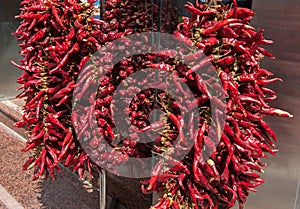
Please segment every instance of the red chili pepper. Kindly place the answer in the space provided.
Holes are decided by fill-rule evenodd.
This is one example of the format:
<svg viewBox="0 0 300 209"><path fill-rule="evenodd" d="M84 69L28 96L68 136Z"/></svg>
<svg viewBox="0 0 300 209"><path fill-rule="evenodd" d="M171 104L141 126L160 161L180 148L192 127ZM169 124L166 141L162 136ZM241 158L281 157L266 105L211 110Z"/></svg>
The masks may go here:
<svg viewBox="0 0 300 209"><path fill-rule="evenodd" d="M260 147L264 150L268 152L274 156L276 156L278 151L280 150L270 148L267 144L261 143L260 142L259 147Z"/></svg>
<svg viewBox="0 0 300 209"><path fill-rule="evenodd" d="M51 15L50 13L47 13L43 14L39 19L38 17L38 22L43 22L47 20L48 20Z"/></svg>
<svg viewBox="0 0 300 209"><path fill-rule="evenodd" d="M263 106L261 102L253 97L244 95L241 95L240 98L241 102L255 103L256 104L259 106Z"/></svg>
<svg viewBox="0 0 300 209"><path fill-rule="evenodd" d="M37 19L34 19L29 26L27 30L30 31L32 30L38 21Z"/></svg>
<svg viewBox="0 0 300 209"><path fill-rule="evenodd" d="M205 16L209 16L214 15L218 12L216 10L212 9L204 11L200 11L199 9L195 8L193 4L189 2L187 2L184 6L184 8L191 12L194 15Z"/></svg>
<svg viewBox="0 0 300 209"><path fill-rule="evenodd" d="M239 183L241 186L254 188L259 186L264 183L262 182L253 183L241 181Z"/></svg>
<svg viewBox="0 0 300 209"><path fill-rule="evenodd" d="M259 44L260 42L260 44L264 44L268 45L273 44L273 41L271 40L264 39L260 40Z"/></svg>
<svg viewBox="0 0 300 209"><path fill-rule="evenodd" d="M31 165L33 165L35 160L37 160L33 157L31 157L23 164L22 169L22 171L26 171L27 170L31 167L33 166Z"/></svg>
<svg viewBox="0 0 300 209"><path fill-rule="evenodd" d="M262 169L257 163L253 162L245 162L244 164L249 167L259 172L264 173L264 171Z"/></svg>
<svg viewBox="0 0 300 209"><path fill-rule="evenodd" d="M268 115L276 115L278 116L291 118L294 116L289 113L285 111L275 108L262 108L260 111L260 112L265 114Z"/></svg>
<svg viewBox="0 0 300 209"><path fill-rule="evenodd" d="M46 164L47 168L49 168L51 178L53 179L51 180L55 180L54 170L54 166L51 160L47 157L46 158Z"/></svg>
<svg viewBox="0 0 300 209"><path fill-rule="evenodd" d="M32 12L28 12L30 13L26 13L19 15L15 16L16 19L20 18L28 20L27 19L29 20L27 21L31 21L33 19L39 19L43 16L42 15L38 13L36 14Z"/></svg>
<svg viewBox="0 0 300 209"><path fill-rule="evenodd" d="M173 209L180 209L179 203L175 201L173 201L171 206L172 208Z"/></svg>
<svg viewBox="0 0 300 209"><path fill-rule="evenodd" d="M249 129L250 133L251 133L257 138L261 141L263 142L263 141L268 143L269 144L274 148L276 147L274 143L271 140L270 141L268 136L264 137L265 135L266 134L262 133L262 131L257 129L257 128L250 127Z"/></svg>
<svg viewBox="0 0 300 209"><path fill-rule="evenodd" d="M179 132L179 134L181 142L183 142L184 144L185 140L185 139L183 131L183 122L180 120L178 118L175 114L171 113L169 114L168 115L168 116L173 123L174 123L176 127Z"/></svg>
<svg viewBox="0 0 300 209"><path fill-rule="evenodd" d="M213 60L213 56L208 56L198 62L197 63L197 64L192 67L192 68L185 73L185 76L187 76L192 73L200 70L201 73L201 70L205 70L205 67L210 64L211 64Z"/></svg>
<svg viewBox="0 0 300 209"><path fill-rule="evenodd" d="M71 150L68 154L64 163L64 165L68 167L68 166L72 165L71 164L74 160L77 150Z"/></svg>
<svg viewBox="0 0 300 209"><path fill-rule="evenodd" d="M238 38L239 36L234 30L227 26L223 27L220 31L220 36L224 38Z"/></svg>
<svg viewBox="0 0 300 209"><path fill-rule="evenodd" d="M262 33L265 31L262 29L260 30L253 36L251 42L252 40L252 46L250 52L252 54L256 51L260 42L260 40L264 39L263 38Z"/></svg>
<svg viewBox="0 0 300 209"><path fill-rule="evenodd" d="M39 100L36 107L36 118L38 119L40 115L40 114L43 104L44 101L43 98Z"/></svg>
<svg viewBox="0 0 300 209"><path fill-rule="evenodd" d="M253 81L257 80L257 79L259 75L257 73L253 73L251 74L242 74L237 77L237 79L241 82L246 82Z"/></svg>
<svg viewBox="0 0 300 209"><path fill-rule="evenodd" d="M218 171L215 163L212 159L208 159L207 161L207 165L209 165L209 166L213 172L214 173L214 177L218 179L214 179L218 181L220 180L220 175Z"/></svg>
<svg viewBox="0 0 300 209"><path fill-rule="evenodd" d="M88 19L87 20L87 21L93 24L100 25L106 24L106 22L100 19L96 18L90 18Z"/></svg>
<svg viewBox="0 0 300 209"><path fill-rule="evenodd" d="M61 88L61 84L57 85L56 87L48 88L44 90L40 90L43 91L47 94L51 94L49 95L54 94Z"/></svg>
<svg viewBox="0 0 300 209"><path fill-rule="evenodd" d="M42 38L46 35L46 28L42 28L44 29L41 29L30 38L27 43L30 44L31 44Z"/></svg>
<svg viewBox="0 0 300 209"><path fill-rule="evenodd" d="M21 55L25 55L35 50L37 48L31 47L33 46L29 46L25 48L26 49L21 50Z"/></svg>
<svg viewBox="0 0 300 209"><path fill-rule="evenodd" d="M91 56L84 56L81 60L78 66L79 69L81 70L85 64L89 61L90 57ZM84 73L83 71L82 73Z"/></svg>
<svg viewBox="0 0 300 209"><path fill-rule="evenodd" d="M46 132L50 135L54 136L60 139L64 138L64 135L63 134L59 132L58 127L54 125L51 123L47 123L46 128L47 126Z"/></svg>
<svg viewBox="0 0 300 209"><path fill-rule="evenodd" d="M257 47L257 50L264 55L270 57L271 59L275 59L275 56L265 49L261 47Z"/></svg>
<svg viewBox="0 0 300 209"><path fill-rule="evenodd" d="M80 141L81 137L84 133L88 127L89 124L87 122L83 123L85 124L81 130L80 131L77 137ZM87 120L82 120L85 121Z"/></svg>
<svg viewBox="0 0 300 209"><path fill-rule="evenodd" d="M52 5L51 10L54 18L61 27L65 30L66 30L66 28L59 16L58 12L54 5Z"/></svg>
<svg viewBox="0 0 300 209"><path fill-rule="evenodd" d="M27 65L23 66L18 64L13 61L11 61L12 64L20 69L24 71L35 73L39 73L41 72L39 68L37 67L32 67L32 68Z"/></svg>
<svg viewBox="0 0 300 209"><path fill-rule="evenodd" d="M58 106L62 106L62 105L67 103L67 102L71 101L72 97L70 94L68 95L66 95L62 98L61 99L55 106L60 107Z"/></svg>
<svg viewBox="0 0 300 209"><path fill-rule="evenodd" d="M69 33L65 36L65 41L67 42L71 40L75 37L75 29L73 28L71 28Z"/></svg>
<svg viewBox="0 0 300 209"><path fill-rule="evenodd" d="M45 170L46 159L46 155L47 153L46 149L43 148L41 152L41 156L40 169L39 174L38 172L37 177L38 177L42 176ZM36 176L34 177L35 179L36 177Z"/></svg>
<svg viewBox="0 0 300 209"><path fill-rule="evenodd" d="M282 82L282 79L278 78L275 78L271 79L258 80L255 82L259 85L265 85L270 84L274 82L278 81Z"/></svg>
<svg viewBox="0 0 300 209"><path fill-rule="evenodd" d="M25 148L21 150L23 151L21 152L26 152L30 150L39 146L42 142L41 140L32 140L32 142L30 141L28 141Z"/></svg>
<svg viewBox="0 0 300 209"><path fill-rule="evenodd" d="M36 96L33 97L26 105L27 106L29 106L33 104L37 101L41 99L43 96L45 92L46 91L43 90L39 91L38 95L37 93Z"/></svg>
<svg viewBox="0 0 300 209"><path fill-rule="evenodd" d="M225 16L226 19L234 17L240 19L249 18L247 17L252 17L256 14L250 9L242 7L238 7L234 6L233 9L232 9L228 12L227 13Z"/></svg>
<svg viewBox="0 0 300 209"><path fill-rule="evenodd" d="M249 49L240 44L235 44L235 48L234 48L236 52L239 52L245 54L250 58L248 59L252 59L251 53L250 53Z"/></svg>
<svg viewBox="0 0 300 209"><path fill-rule="evenodd" d="M53 115L50 113L48 114L47 114L46 118L46 122L49 122L58 127L62 129L63 130L65 130L66 129L64 125Z"/></svg>
<svg viewBox="0 0 300 209"><path fill-rule="evenodd" d="M162 162L158 162L153 169L151 176L151 179L147 188L148 191L151 191L159 176L159 174L162 170L163 165Z"/></svg>
<svg viewBox="0 0 300 209"><path fill-rule="evenodd" d="M64 157L68 154L67 152L71 146L73 142L73 138L72 134L70 137L69 134L67 134L67 135L64 141L65 141L67 137L69 138L68 141L68 143L62 146L62 149L59 156L58 155L58 159L59 163L63 158L64 160Z"/></svg>
<svg viewBox="0 0 300 209"><path fill-rule="evenodd" d="M233 56L227 56L222 58L217 60L216 59L216 64L220 66L224 66L233 64L235 61L235 57Z"/></svg>
<svg viewBox="0 0 300 209"><path fill-rule="evenodd" d="M79 170L79 173L83 171L83 170L81 171L83 164L87 159L88 157L83 151L80 155L79 160L79 162L74 166L73 171L74 172L78 170ZM82 176L79 177L82 178Z"/></svg>
<svg viewBox="0 0 300 209"><path fill-rule="evenodd" d="M166 125L164 121L159 121L152 123L148 126L146 126L141 129L139 129L143 132L145 132L151 130L158 130L165 127L165 125Z"/></svg>
<svg viewBox="0 0 300 209"><path fill-rule="evenodd" d="M45 11L49 9L47 6L41 5L31 5L27 7L23 7L22 9L19 10L24 11Z"/></svg>
<svg viewBox="0 0 300 209"><path fill-rule="evenodd" d="M52 166L50 167L52 167L58 163L57 155L53 149L54 148L49 147L51 146L46 145L45 148L47 152L48 153L49 153L53 160Z"/></svg>
<svg viewBox="0 0 300 209"><path fill-rule="evenodd" d="M31 79L33 80L29 80L24 84L17 88L19 89L16 90L20 90L27 87L37 85L42 84L42 81L39 79Z"/></svg>
<svg viewBox="0 0 300 209"><path fill-rule="evenodd" d="M190 197L194 203L194 207L195 209L196 205L198 205L197 199L195 193L194 189L192 185L191 181L189 181L188 186Z"/></svg>
<svg viewBox="0 0 300 209"><path fill-rule="evenodd" d="M169 199L167 198L162 198L156 205L152 206L154 209L168 209L171 203Z"/></svg>
<svg viewBox="0 0 300 209"><path fill-rule="evenodd" d="M175 171L176 172L180 172L180 171L189 175L190 174L190 170L188 169L186 165L185 165L181 162L175 159L170 156L168 156L166 160L165 158L167 164L172 165L170 166L174 166L168 170L171 172Z"/></svg>
<svg viewBox="0 0 300 209"><path fill-rule="evenodd" d="M174 71L173 70L173 66L165 63L151 63L147 65L147 67L152 68L154 68L167 71L170 72Z"/></svg>
<svg viewBox="0 0 300 209"><path fill-rule="evenodd" d="M245 149L247 149L253 151L257 151L253 148L248 144L244 141L240 139L241 138L235 136L235 133L227 123L225 123L224 130L226 132L231 136L234 142Z"/></svg>
<svg viewBox="0 0 300 209"><path fill-rule="evenodd" d="M233 29L238 28L244 29L249 31L253 31L256 29L251 26L247 24L239 22L235 22L233 23L229 23L228 26Z"/></svg>
<svg viewBox="0 0 300 209"><path fill-rule="evenodd" d="M224 26L228 25L232 23L238 23L241 21L238 19L234 19L235 18L231 19L226 19L216 23L215 25L208 28L202 30L202 34L205 35L212 34L217 31L224 27Z"/></svg>
<svg viewBox="0 0 300 209"><path fill-rule="evenodd" d="M66 54L61 61L54 69L50 70L49 74L51 75L56 74L56 73L61 71L61 68L65 65L66 65L67 62L69 58L70 54L71 54L79 50L79 46L77 42L72 46L72 47L70 51L66 53Z"/></svg>
<svg viewBox="0 0 300 209"><path fill-rule="evenodd" d="M70 48L69 47L66 43L64 46L57 44L55 45L54 45L44 48L44 51L49 51L64 52L66 51Z"/></svg>
<svg viewBox="0 0 300 209"><path fill-rule="evenodd" d="M178 40L183 41L184 44L191 46L193 45L193 42L187 37L177 31L175 31L174 34Z"/></svg>
<svg viewBox="0 0 300 209"><path fill-rule="evenodd" d="M51 58L54 62L59 63L60 61L59 57L58 59L58 54L54 51L47 51L47 52L50 56Z"/></svg>

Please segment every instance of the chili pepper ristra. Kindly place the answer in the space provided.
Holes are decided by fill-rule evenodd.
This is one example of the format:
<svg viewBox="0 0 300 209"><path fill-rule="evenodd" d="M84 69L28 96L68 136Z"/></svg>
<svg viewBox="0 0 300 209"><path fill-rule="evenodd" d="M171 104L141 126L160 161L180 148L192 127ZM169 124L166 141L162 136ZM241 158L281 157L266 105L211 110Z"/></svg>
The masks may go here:
<svg viewBox="0 0 300 209"><path fill-rule="evenodd" d="M261 46L274 43L263 36L263 30L257 30L248 23L255 14L251 9L238 7L235 0L232 5L224 5L218 1L187 3L184 8L191 13L191 17L182 17L180 24L175 17L176 10L170 2L168 7L170 14L163 17L162 24L158 24L158 7L155 1L138 1L107 0L103 6L104 12L101 19L93 19L93 0L87 2L62 0L46 1L22 0L21 5L21 14L15 17L23 20L14 34L20 42L22 59L19 63L11 62L24 72L17 80L21 93L16 97L25 99L23 118L15 125L28 128L30 135L23 151L34 150L35 154L24 163L23 170L34 168L33 181L48 173L54 179L54 169L59 170L58 162L70 167L82 177L84 170L91 171L91 166L107 165L112 167L122 162L126 162L129 157L143 158L151 156L154 152L162 155L179 136L180 143L184 144L183 130L187 131L193 140L194 144L191 150L183 160L179 161L169 156L164 157L173 167L164 171L164 162L159 162L154 166L151 177L141 181L142 192L149 193L156 191L164 194L152 208L160 209L169 208L232 208L238 200L240 208L244 206L247 196L265 181L259 176L265 165L261 160L269 154L276 155L276 135L265 120L265 116L293 117L290 113L270 106L269 102L275 100L278 95L266 85L282 79L273 77L273 73L260 67L260 62L263 57L276 58ZM91 86L96 85L97 81L86 65L93 53L109 42L128 35L152 30L171 33L188 46L196 46L200 52L207 57L201 57L195 66L187 66L174 59L170 58L168 52L141 54L124 58L115 66L106 70L105 76L101 77L97 94L93 95L85 94ZM124 100L130 101L129 107L117 110L128 113L130 123L134 126L129 131L128 137L120 142L116 141L114 129L113 117L116 113L110 108L114 91L123 96ZM152 89L143 90L138 87L155 79L161 90L168 84L160 84L166 76L167 71L181 76L174 80L175 93L183 95L182 101L187 95L183 87L183 83L191 89L195 98L185 108L166 92ZM224 128L217 142L209 136L208 131L212 121L211 115L210 98L218 105L226 109L225 113L219 112L215 114L227 114ZM154 73L147 74L142 82L133 78L129 81L135 85L124 91L116 90L119 84L131 75L147 68L155 68L161 71L158 76ZM213 65L222 85L213 82L212 78L207 85L196 72L209 63ZM72 95L76 95L74 99L84 99L91 107L81 119L76 112L72 112ZM180 109L200 109L197 113L201 118L195 126L192 122L196 115L191 112L189 124L183 124ZM138 141L142 137L146 137L149 130L156 130L161 134L153 142L141 145ZM153 108L166 112L166 117L155 123L149 123L149 117ZM226 103L215 97L209 98L208 84L213 86L226 95ZM88 135L93 137L87 142L90 150L88 155L82 148L77 138ZM98 128L91 133L87 131L93 124L93 114L96 115ZM113 58L115 54L108 54L100 59L105 63ZM80 92L74 92L75 85L84 85ZM80 132L75 135L73 123L80 127ZM107 144L115 149L112 153L107 152ZM204 157L208 150L212 153L208 158ZM142 10L144 7L149 8L149 14ZM97 98L94 102L89 102L92 96ZM193 59L196 54L192 54L186 59ZM86 74L78 80L79 73ZM135 91L140 91L136 96L131 94ZM97 164L90 158L97 159Z"/></svg>

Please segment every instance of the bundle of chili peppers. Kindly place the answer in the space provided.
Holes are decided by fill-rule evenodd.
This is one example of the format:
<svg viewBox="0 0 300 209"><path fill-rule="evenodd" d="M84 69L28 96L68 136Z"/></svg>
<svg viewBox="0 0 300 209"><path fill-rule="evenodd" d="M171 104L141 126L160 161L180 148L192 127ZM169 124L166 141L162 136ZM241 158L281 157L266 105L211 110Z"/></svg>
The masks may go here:
<svg viewBox="0 0 300 209"><path fill-rule="evenodd" d="M129 7L143 6L145 1L136 1L134 5L128 2L126 13L116 11L124 9L120 7L121 1L106 1L105 8L118 12L113 15L119 19L109 17L108 13L103 14L106 21L93 18L94 0L90 0L86 3L79 1L56 0L52 1L39 1L25 0L20 3L21 7L21 14L15 17L22 19L20 25L14 34L20 42L21 49L20 54L24 57L19 64L12 60L12 64L25 72L18 78L17 82L22 85L17 89L22 91L16 98L25 98L24 114L21 120L16 125L27 129L30 136L23 151L34 150L35 154L23 165L23 171L35 167L34 180L49 172L54 179L54 169L59 170L58 163L62 162L66 166L73 166L73 172L77 171L81 177L85 168L91 172L92 163L77 139L71 119L72 111L72 97L76 81L78 86L81 82L76 80L81 72L83 67L93 53L109 42L132 33L134 28L136 32L142 32L150 29L146 27L135 28L137 24L127 26L127 28L121 27L118 21L122 21L128 15L129 17L136 15L144 19L148 24L152 21L152 17L158 17L157 5L149 2L145 5L149 10L147 14ZM170 19L163 19L168 25L173 22L173 29L176 24ZM84 94L83 90L78 95L79 98ZM86 74L84 78L88 78L91 74ZM134 19L127 22L134 22Z"/></svg>
<svg viewBox="0 0 300 209"><path fill-rule="evenodd" d="M193 4L187 3L184 7L192 13L191 17L182 17L182 22L176 26L175 10L169 8L171 12L160 21L158 5L147 1L105 1L102 20L93 19L93 0L87 2L62 0L50 1L37 1L23 0L21 13L18 17L23 19L15 34L21 42L21 55L25 57L20 64L12 63L25 72L19 79L21 93L16 97L25 99L24 116L17 126L29 128L30 136L23 151L35 149L35 155L26 162L23 169L35 168L33 180L49 172L54 179L54 168L59 170L58 163L63 162L65 166L70 166L82 176L84 169L91 171L91 157L98 166L113 167L131 157L140 158L151 157L154 152L162 156L178 138L183 141L182 132L188 132L194 143L193 148L181 162L166 155L166 159L173 167L165 171L163 160L154 166L151 178L142 181L142 191L146 193L157 192L163 193L162 199L151 208L216 208L220 207L231 208L237 200L242 208L250 192L263 183L258 172L263 172L262 167L266 165L260 160L269 154L276 155L275 147L276 135L264 120L264 116L269 115L292 117L289 113L269 106L268 102L276 99L276 93L265 86L281 79L272 77L272 73L260 67L259 62L264 56L275 57L260 45L273 43L263 37L263 30L257 31L248 23L255 14L252 10L238 7L235 0L232 7L211 1ZM110 67L113 53L94 59L93 53L109 42L127 35L151 30L166 32L173 32L175 36L186 44L197 47L207 58L195 61L196 67L184 65L181 61L169 57L167 53L137 55L120 60L117 65ZM224 93L226 102L217 100L217 104L226 109L225 113L221 112L216 113L226 117L224 129L217 141L207 134L212 123L209 92L195 71L211 62L223 86L219 86L211 79L205 85L212 85ZM145 72L144 80L131 79L125 92L118 92L127 103L127 107L113 111L113 93L122 82L136 72L142 72L147 68L156 68L162 71L158 74ZM166 71L179 76L173 79L175 88L173 94L186 95L182 86L184 82L192 91L195 99L183 107L166 92L154 90L165 88ZM118 111L122 111L128 114L130 127L126 138L122 138L124 133L115 133L114 128L114 120L118 119ZM201 118L196 125L182 123L181 109L187 107L189 111L198 107L197 115ZM101 77L97 93L92 95L86 94L89 88L98 84L98 78L87 71L99 62L106 74ZM77 117L76 111L72 113L72 94L75 100L84 100L90 104L90 108L76 110L88 112L84 118ZM151 124L149 118L153 109L161 109L167 116ZM149 143L137 143L140 139L153 137L146 134L150 130L157 130L161 134ZM83 136L91 138L86 143L89 155L81 147L86 145L77 140ZM138 87L153 80L153 88L144 90ZM79 92L74 91L75 83L84 87ZM91 56L94 64L83 68ZM73 124L81 131L75 135ZM140 10L140 8L149 8L150 12ZM113 151L108 153L108 147L113 147ZM197 116L190 114L191 121ZM79 72L85 75L78 79ZM92 121L94 113L97 121ZM136 96L130 92L139 92ZM204 157L209 150L208 158Z"/></svg>
<svg viewBox="0 0 300 209"><path fill-rule="evenodd" d="M14 35L18 36L18 41L23 41L19 45L21 48L20 54L24 57L19 63L11 62L16 66L25 72L18 78L17 82L22 85L17 89L22 91L16 98L25 98L26 103L23 108L24 114L21 121L17 123L17 127L23 127L29 130L30 136L23 151L26 151L34 149L35 153L24 165L23 170L34 167L34 180L46 173L50 173L52 178L54 178L54 169L59 170L58 163L63 161L66 166L74 165L74 171L78 171L81 176L85 165L90 170L90 160L87 155L81 148L75 137L71 120L71 104L72 94L77 77L86 61L89 59L89 55L97 50L101 45L109 40L109 36L102 35L109 25L104 22L93 18L93 0L86 3L81 3L81 1L37 1L25 0L21 2L21 14L16 17L22 19L21 23Z"/></svg>
<svg viewBox="0 0 300 209"><path fill-rule="evenodd" d="M207 57L214 66L222 83L226 96L226 120L223 131L215 149L208 159L204 158L205 151L204 146L208 136L209 124L205 121L199 125L198 133L195 137L195 143L192 151L181 163L179 172L172 170L166 171L162 174L158 174L163 167L157 163L155 173L150 180L143 181L145 191L150 192L154 190L160 191L163 186L163 198L152 208L232 208L238 200L240 208L242 208L250 191L256 191L256 188L264 182L259 173L265 165L261 160L269 154L276 155L277 150L275 148L276 136L263 117L267 115L272 115L284 117L293 117L289 113L271 106L267 103L276 99L276 93L265 85L282 80L278 78L272 78L273 74L269 71L260 67L259 62L263 57L267 56L273 59L273 55L260 45L273 43L263 37L263 30L256 31L249 23L254 14L252 10L238 7L237 2L233 0L233 6L229 7L215 2L201 3L197 1L195 5L188 3L184 7L192 13L191 17L183 17L183 21L178 26L175 35L187 43L197 46ZM200 62L200 66L204 67L205 63ZM170 175L174 177L165 178Z"/></svg>
<svg viewBox="0 0 300 209"><path fill-rule="evenodd" d="M104 20L110 23L112 29L119 31L124 31L127 29L131 29L135 32L156 31L167 33L171 33L175 30L177 23L177 18L176 9L170 0L163 1L153 0L155 1L145 0L147 1L135 0L128 1L120 0L113 1L106 1L103 7L103 20Z"/></svg>

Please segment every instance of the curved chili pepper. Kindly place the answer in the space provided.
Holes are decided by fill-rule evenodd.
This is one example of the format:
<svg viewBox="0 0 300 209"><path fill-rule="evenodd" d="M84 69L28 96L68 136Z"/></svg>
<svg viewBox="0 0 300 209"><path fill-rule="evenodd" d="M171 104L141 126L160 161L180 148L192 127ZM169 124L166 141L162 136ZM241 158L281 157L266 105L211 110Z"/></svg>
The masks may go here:
<svg viewBox="0 0 300 209"><path fill-rule="evenodd" d="M193 4L189 2L188 3L184 5L184 8L191 12L193 15L206 16L210 16L216 14L217 12L216 10L212 9L204 11L200 11L199 9L195 8Z"/></svg>
<svg viewBox="0 0 300 209"><path fill-rule="evenodd" d="M32 167L36 159L34 157L30 157L23 165L22 167L22 171L26 171L27 170L31 168L29 167Z"/></svg>
<svg viewBox="0 0 300 209"><path fill-rule="evenodd" d="M40 140L44 135L45 134L45 130L43 128L38 134L34 135L31 136L28 141L29 142L31 143L32 142Z"/></svg>
<svg viewBox="0 0 300 209"><path fill-rule="evenodd" d="M65 126L52 114L47 114L46 118L46 122L49 122L58 127L62 129L62 130L66 130Z"/></svg>
<svg viewBox="0 0 300 209"><path fill-rule="evenodd" d="M182 41L187 45L192 46L193 44L193 42L187 37L177 31L175 31L174 34L176 37L177 38L181 41Z"/></svg>
<svg viewBox="0 0 300 209"><path fill-rule="evenodd" d="M71 54L79 50L79 46L77 42L76 42L72 47L70 51L68 51L59 64L53 69L49 71L50 76L51 75L58 74L56 73L60 72L60 68L64 66L64 64L65 66L69 58L70 54Z"/></svg>
<svg viewBox="0 0 300 209"><path fill-rule="evenodd" d="M195 65L185 73L185 76L187 76L192 73L200 70L203 70L203 68L205 69L204 67L210 64L210 62L211 64L213 60L213 56L208 56L198 62L197 63L196 65Z"/></svg>
<svg viewBox="0 0 300 209"><path fill-rule="evenodd" d="M58 163L57 154L52 150L54 149L49 146L47 145L46 144L45 148L47 152L48 153L49 153L53 160L53 163L51 164L52 166L50 167L52 167Z"/></svg>
<svg viewBox="0 0 300 209"><path fill-rule="evenodd" d="M69 154L67 152L72 144L73 142L73 137L71 136L66 135L69 137L68 141L69 139L68 143L62 146L62 149L59 156L58 157L58 161L60 161L67 155L65 154Z"/></svg>
<svg viewBox="0 0 300 209"><path fill-rule="evenodd" d="M27 43L30 44L31 44L42 38L46 35L46 28L44 28L40 30L36 33L35 34L35 35L30 38Z"/></svg>
<svg viewBox="0 0 300 209"><path fill-rule="evenodd" d="M220 33L219 33L221 37L226 38L238 38L239 36L234 30L227 26L223 27L220 31Z"/></svg>
<svg viewBox="0 0 300 209"><path fill-rule="evenodd" d="M24 19L28 19L30 21L33 19L39 19L43 16L42 15L38 13L36 14L32 12L28 12L30 13L26 13L19 15L15 16L16 19L20 18Z"/></svg>
<svg viewBox="0 0 300 209"><path fill-rule="evenodd" d="M226 56L226 57L219 59L216 61L216 64L222 66L230 65L234 63L235 61L235 57L233 56Z"/></svg>
<svg viewBox="0 0 300 209"><path fill-rule="evenodd" d="M226 13L225 18L230 18L234 17L240 19L242 19L255 16L255 12L254 14L253 10L246 8L242 7L238 7L234 6L235 7L230 10L230 11Z"/></svg>
<svg viewBox="0 0 300 209"><path fill-rule="evenodd" d="M66 30L66 28L59 16L58 13L58 12L54 5L53 4L51 8L52 14L54 18L61 27L65 30Z"/></svg>
<svg viewBox="0 0 300 209"><path fill-rule="evenodd" d="M215 25L208 28L202 30L202 34L205 35L211 34L219 30L225 26L230 24L233 23L240 23L240 20L238 19L233 18L231 19L226 19L222 21L216 23Z"/></svg>
<svg viewBox="0 0 300 209"><path fill-rule="evenodd" d="M67 102L71 101L72 97L71 95L66 95L62 98L61 99L55 106L60 107L58 106L62 106L62 105L67 103Z"/></svg>

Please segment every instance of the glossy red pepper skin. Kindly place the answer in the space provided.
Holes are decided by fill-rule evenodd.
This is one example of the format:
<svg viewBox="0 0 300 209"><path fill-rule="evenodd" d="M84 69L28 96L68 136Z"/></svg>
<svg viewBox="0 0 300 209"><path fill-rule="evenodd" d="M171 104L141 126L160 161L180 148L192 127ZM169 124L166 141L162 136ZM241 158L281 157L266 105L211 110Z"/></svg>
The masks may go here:
<svg viewBox="0 0 300 209"><path fill-rule="evenodd" d="M123 14L118 2L111 0L105 1L109 8L103 15L103 19L97 20L85 13L81 16L82 4L77 2L61 1L59 5L48 1L45 5L29 6L30 1L23 0L25 14L19 16L25 20L15 33L24 42L20 46L24 60L20 64L12 63L24 71L24 76L17 79L24 91L18 97L26 97L25 115L17 125L33 129L25 150L38 148L42 152L27 162L25 167L35 166L35 179L48 172L54 178L54 169L59 162L72 167L82 177L84 169L91 171L91 159L79 148L77 140L90 134L95 137L98 132L104 137L89 144L95 149L104 139L114 144L116 136L112 120L119 111L108 106L113 102L112 95L116 88L114 80L120 82L136 72L147 67L154 67L162 71L174 72L180 79L175 79L176 92L188 97L181 81L191 87L196 98L185 107L178 102L165 102L166 94L160 93L162 104L154 107L166 110L166 120L151 124L147 120L151 111L150 100L155 100L145 91L132 101L132 106L123 111L129 114L132 123L140 128L142 134L158 127L164 133L154 141L156 151L160 153L178 136L182 146L179 150L184 148L185 137L182 132L188 131L189 135L196 143L187 157L180 161L168 156L165 158L173 167L161 175L154 173L151 178L144 182L143 193L157 190L166 191L164 197L154 208L216 208L220 205L232 207L237 199L242 206L251 190L262 182L259 175L252 170L262 171L260 167L264 165L260 159L265 156L265 151L276 155L275 144L272 140L273 134L269 127L261 120L265 114L291 117L285 112L269 108L267 101L274 99L277 95L269 90L263 86L280 79L270 79L271 73L256 67L263 55L273 57L268 51L260 48L260 44L271 44L262 35L262 31L257 32L247 23L254 15L253 11L237 8L235 0L233 8L220 6L215 8L197 1L195 6L189 3L184 7L192 13L192 18L183 17L183 22L178 26L174 36L190 46L199 46L199 51L186 56L187 60L196 62L194 66L183 66L167 58L175 53L171 51L162 52L158 55L150 54L145 56L129 57L119 63L114 72L106 66L106 78L100 81L99 94L87 96L88 89L97 82L96 77L86 65L88 61L95 62L88 56L108 41L136 32L134 26L143 27L143 21L147 20L146 11L123 10L129 13L136 12L141 15L139 21L132 22L129 18L133 15L125 15L125 21L119 21ZM211 131L213 136L209 135L209 126L214 124L209 115L211 110L209 105L213 101L218 108L226 109L227 116L224 130ZM77 97L91 103L91 107L86 116L79 118L75 112L72 118L70 112L71 98L74 88L82 85L82 91L73 92ZM145 156L140 151L134 139L139 139L133 128L128 140L120 143L120 149L129 156ZM126 161L126 156L113 158L113 154L105 152L105 147L92 152L93 156L99 156L98 162L112 166L116 163ZM221 80L221 84L214 84L215 78L205 80L197 74L202 67L211 64L215 66L210 71L216 72ZM208 91L208 86L222 91L227 103L222 102ZM179 109L198 110L188 121L184 121ZM131 81L142 86L157 77L151 75L142 81ZM108 62L114 58L112 53L96 62ZM76 137L71 121L80 127ZM88 131L97 121L99 127L90 133ZM126 97L134 91L122 91L120 95ZM199 112L201 118L195 126L193 121L197 118ZM204 159L205 152L212 152L208 159ZM164 75L159 74L158 85ZM77 80L79 73L83 74L81 80ZM162 84L158 87L165 88L167 84ZM221 111L216 111L217 115L222 115ZM93 116L99 117L93 122ZM126 1L123 6L132 2ZM95 96L97 101L92 105ZM198 55L205 54L206 58ZM218 135L220 139L216 141Z"/></svg>
<svg viewBox="0 0 300 209"><path fill-rule="evenodd" d="M205 35L211 34L219 30L225 26L230 24L231 23L238 23L241 21L237 19L227 19L216 23L215 25L205 29L202 32L202 34Z"/></svg>

